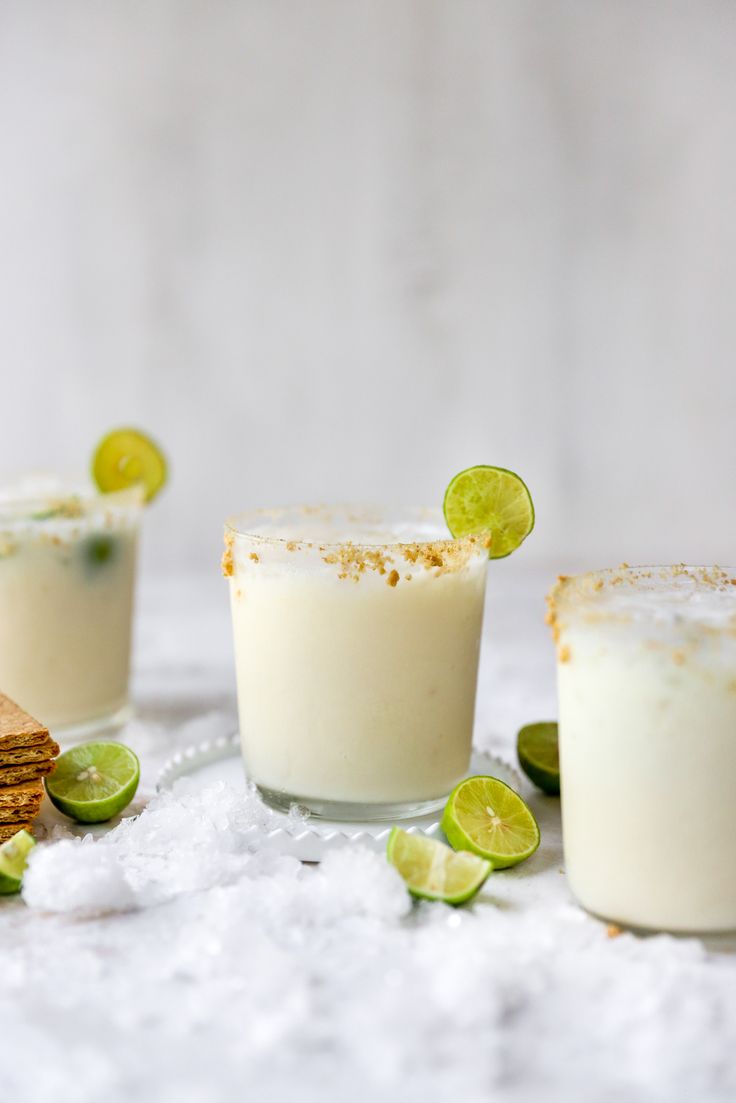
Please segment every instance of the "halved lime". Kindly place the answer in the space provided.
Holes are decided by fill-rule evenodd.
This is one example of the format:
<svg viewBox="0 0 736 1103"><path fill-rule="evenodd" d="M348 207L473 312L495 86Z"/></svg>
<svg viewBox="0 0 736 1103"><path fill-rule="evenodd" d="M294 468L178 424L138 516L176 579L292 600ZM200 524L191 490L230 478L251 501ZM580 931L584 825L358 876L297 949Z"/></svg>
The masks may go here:
<svg viewBox="0 0 736 1103"><path fill-rule="evenodd" d="M389 837L387 847L387 857L402 876L410 893L415 897L441 901L451 904L461 904L473 897L485 881L494 867L491 862L469 853L457 853L440 842L421 835L414 835L394 826Z"/></svg>
<svg viewBox="0 0 736 1103"><path fill-rule="evenodd" d="M163 453L150 437L138 430L130 428L121 428L108 433L96 447L92 462L92 474L99 489L105 494L136 485L143 486L146 501L150 501L163 487L167 478L167 464Z"/></svg>
<svg viewBox="0 0 736 1103"><path fill-rule="evenodd" d="M456 850L470 851L492 862L497 869L510 867L529 857L538 847L540 840L539 828L533 815L521 797L505 783L493 777L474 776L459 783L448 798L441 824L448 841Z"/></svg>
<svg viewBox="0 0 736 1103"><path fill-rule="evenodd" d="M554 722L538 722L521 727L517 737L517 751L520 764L525 773L538 788L550 795L560 795L560 783L558 735L558 724Z"/></svg>
<svg viewBox="0 0 736 1103"><path fill-rule="evenodd" d="M452 535L457 538L472 534L488 534L490 539L489 557L495 559L505 557L518 548L534 527L534 509L530 493L522 479L512 471L495 466L479 465L462 471L452 479L445 493L443 508L446 522Z"/></svg>
<svg viewBox="0 0 736 1103"><path fill-rule="evenodd" d="M78 745L59 756L54 773L45 779L46 790L52 802L64 814L81 823L97 823L107 821L120 812L129 804L135 794L139 781L139 760L132 750L122 744L113 742L98 742Z"/></svg>
<svg viewBox="0 0 736 1103"><path fill-rule="evenodd" d="M35 845L35 840L29 832L23 829L0 846L0 894L7 895L19 892L21 887L23 874L26 866L29 852Z"/></svg>

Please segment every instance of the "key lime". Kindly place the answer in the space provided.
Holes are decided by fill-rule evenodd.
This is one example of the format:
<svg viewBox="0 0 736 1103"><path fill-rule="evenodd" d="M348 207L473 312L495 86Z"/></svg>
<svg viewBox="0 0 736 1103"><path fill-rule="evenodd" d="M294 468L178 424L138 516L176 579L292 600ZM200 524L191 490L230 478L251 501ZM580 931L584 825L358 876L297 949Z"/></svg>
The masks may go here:
<svg viewBox="0 0 736 1103"><path fill-rule="evenodd" d="M143 487L146 501L150 501L163 487L167 478L167 466L165 457L157 445L147 435L136 429L124 428L109 432L96 447L92 462L92 475L100 491L107 493L138 485Z"/></svg>
<svg viewBox="0 0 736 1103"><path fill-rule="evenodd" d="M23 829L0 846L0 895L7 895L19 892L21 887L23 874L26 866L29 852L35 845L35 840L29 832Z"/></svg>
<svg viewBox="0 0 736 1103"><path fill-rule="evenodd" d="M457 538L472 534L490 534L489 556L493 559L506 557L518 548L534 527L534 509L530 493L522 479L513 472L499 467L481 465L466 469L453 478L446 491L443 505L445 520L452 535Z"/></svg>
<svg viewBox="0 0 736 1103"><path fill-rule="evenodd" d="M77 746L59 755L55 772L45 779L46 790L53 804L64 814L81 823L98 823L107 821L124 809L132 800L139 782L139 762L137 756L123 744L112 742L96 742Z"/></svg>
<svg viewBox="0 0 736 1103"><path fill-rule="evenodd" d="M540 840L539 828L533 815L521 797L505 783L493 777L476 776L461 781L448 798L441 824L442 829L451 845L458 851L470 851L492 862L495 869L506 868L517 864L530 856L538 847Z"/></svg>
<svg viewBox="0 0 736 1103"><path fill-rule="evenodd" d="M517 737L517 751L520 764L527 777L540 789L548 795L560 795L560 787L558 732L557 722L540 722L527 725L521 728Z"/></svg>
<svg viewBox="0 0 736 1103"><path fill-rule="evenodd" d="M387 845L387 857L404 879L411 894L419 898L441 901L450 904L461 904L473 897L485 881L494 867L490 861L468 853L457 853L442 843L424 836L410 834L399 828L393 827Z"/></svg>

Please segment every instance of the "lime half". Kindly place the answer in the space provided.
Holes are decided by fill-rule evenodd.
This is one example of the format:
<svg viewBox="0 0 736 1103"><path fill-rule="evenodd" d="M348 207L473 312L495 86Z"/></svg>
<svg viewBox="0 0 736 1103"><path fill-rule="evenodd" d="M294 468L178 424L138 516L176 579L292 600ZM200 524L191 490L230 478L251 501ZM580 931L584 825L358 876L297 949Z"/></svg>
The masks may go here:
<svg viewBox="0 0 736 1103"><path fill-rule="evenodd" d="M132 800L139 782L139 764L137 756L126 746L112 742L99 742L80 745L65 752L58 758L55 772L45 780L46 790L53 804L64 814L81 823L94 823L105 822L123 810Z"/></svg>
<svg viewBox="0 0 736 1103"><path fill-rule="evenodd" d="M0 894L7 895L19 892L21 887L23 874L27 863L28 854L35 845L35 840L29 832L23 829L0 846Z"/></svg>
<svg viewBox="0 0 736 1103"><path fill-rule="evenodd" d="M167 478L167 464L163 453L150 437L138 430L129 427L109 432L96 447L92 462L92 475L99 489L105 494L137 485L143 486L146 501L150 501L163 487Z"/></svg>
<svg viewBox="0 0 736 1103"><path fill-rule="evenodd" d="M497 869L510 867L529 857L538 847L540 840L539 828L533 815L521 797L505 783L493 777L477 776L463 780L451 793L444 811L441 826L449 842L456 850L470 851L492 862Z"/></svg>
<svg viewBox="0 0 736 1103"><path fill-rule="evenodd" d="M424 836L412 835L399 828L393 827L387 845L387 857L402 876L410 893L415 897L441 901L450 904L461 904L473 897L485 881L494 867L490 861L468 853L456 853L442 843Z"/></svg>
<svg viewBox="0 0 736 1103"><path fill-rule="evenodd" d="M512 471L498 467L481 465L466 469L454 477L446 490L443 507L446 522L452 535L457 538L473 534L479 535L487 533L490 537L489 557L495 559L505 557L518 548L534 527L534 509L530 493L522 479Z"/></svg>
<svg viewBox="0 0 736 1103"><path fill-rule="evenodd" d="M558 724L554 722L541 722L523 726L517 735L517 751L520 764L525 773L536 786L548 795L560 795L560 783L558 735Z"/></svg>

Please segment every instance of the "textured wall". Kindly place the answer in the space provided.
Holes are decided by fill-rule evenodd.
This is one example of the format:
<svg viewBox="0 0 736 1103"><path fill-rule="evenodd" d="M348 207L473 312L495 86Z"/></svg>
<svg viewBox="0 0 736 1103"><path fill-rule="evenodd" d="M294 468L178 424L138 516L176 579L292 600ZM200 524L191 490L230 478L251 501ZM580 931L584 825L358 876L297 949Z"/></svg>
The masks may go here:
<svg viewBox="0 0 736 1103"><path fill-rule="evenodd" d="M450 474L474 461L517 467L536 493L539 528L523 555L564 565L657 559L736 560L733 483L736 472L736 5L725 0L444 0L0 0L0 276L1 470L56 464L70 471L82 465L97 435L113 423L138 421L158 434L171 453L174 481L150 520L148 555L163 564L204 565L218 558L221 516L231 508L303 499L438 501Z"/></svg>

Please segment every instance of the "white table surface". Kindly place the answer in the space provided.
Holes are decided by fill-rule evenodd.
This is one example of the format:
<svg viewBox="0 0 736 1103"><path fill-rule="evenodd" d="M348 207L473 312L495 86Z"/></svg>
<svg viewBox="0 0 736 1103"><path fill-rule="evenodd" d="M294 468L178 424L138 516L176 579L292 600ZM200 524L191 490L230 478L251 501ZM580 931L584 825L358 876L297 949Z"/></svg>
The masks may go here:
<svg viewBox="0 0 736 1103"><path fill-rule="evenodd" d="M172 865L188 856L164 831L153 869L138 870L148 887L129 909L100 915L27 906L20 898L0 900L0 1081L7 1099L150 1100L457 1100L716 1101L736 1099L736 958L727 942L707 948L697 939L608 937L606 926L580 912L566 891L557 800L525 790L543 829L538 854L516 870L494 875L473 907L455 910L439 905L410 906L390 869L373 856L356 854L348 865L310 869L270 856L227 855L230 872L193 891L173 891ZM151 797L158 768L176 747L236 725L226 588L214 575L144 582L139 601L134 686L137 716L123 736L142 757L143 780L135 811ZM555 716L553 656L542 614L547 575L500 563L491 568L486 642L481 669L476 742L512 759L514 733L523 722ZM226 830L215 844L227 852Z"/></svg>

